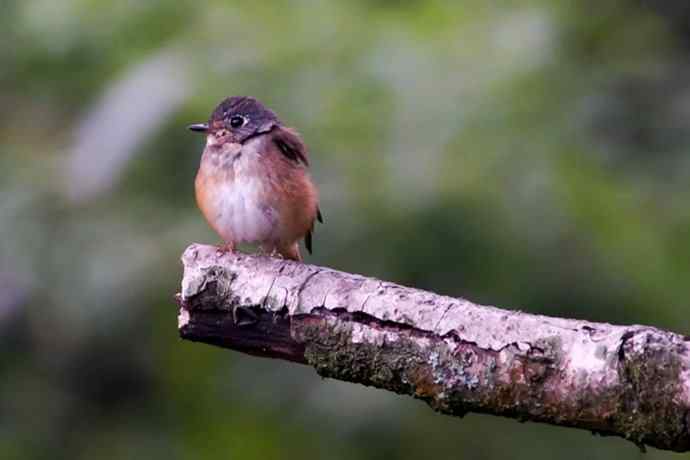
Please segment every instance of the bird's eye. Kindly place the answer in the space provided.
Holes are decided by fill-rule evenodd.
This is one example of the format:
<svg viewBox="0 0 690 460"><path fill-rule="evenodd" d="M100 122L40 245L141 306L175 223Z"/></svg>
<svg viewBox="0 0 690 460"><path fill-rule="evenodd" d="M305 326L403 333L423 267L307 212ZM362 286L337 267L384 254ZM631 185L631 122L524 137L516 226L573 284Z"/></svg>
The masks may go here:
<svg viewBox="0 0 690 460"><path fill-rule="evenodd" d="M243 126L245 124L246 120L244 117L240 116L233 116L230 120L230 126L233 128L239 128Z"/></svg>

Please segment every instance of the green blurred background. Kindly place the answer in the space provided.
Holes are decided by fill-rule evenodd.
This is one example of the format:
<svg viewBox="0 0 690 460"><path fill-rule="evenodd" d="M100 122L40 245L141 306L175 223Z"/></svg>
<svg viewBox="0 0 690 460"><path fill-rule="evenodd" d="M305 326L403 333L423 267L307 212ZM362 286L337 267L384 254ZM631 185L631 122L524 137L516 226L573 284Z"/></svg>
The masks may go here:
<svg viewBox="0 0 690 460"><path fill-rule="evenodd" d="M191 1L0 0L0 459L234 459L322 458L327 459L579 459L640 458L637 447L620 439L594 437L588 432L475 415L457 419L435 414L421 402L370 388L321 379L308 367L250 357L178 339L173 294L179 289L181 252L191 242L218 242L195 207L192 183L204 139L185 130L187 124L205 120L219 99L229 95L255 95L302 132L311 150L314 176L321 189L326 225L318 226L312 262L486 303L547 314L621 323L646 323L690 335L690 185L690 4L685 0L638 0L403 2L390 0L261 2ZM645 458L671 458L675 455L653 450Z"/></svg>

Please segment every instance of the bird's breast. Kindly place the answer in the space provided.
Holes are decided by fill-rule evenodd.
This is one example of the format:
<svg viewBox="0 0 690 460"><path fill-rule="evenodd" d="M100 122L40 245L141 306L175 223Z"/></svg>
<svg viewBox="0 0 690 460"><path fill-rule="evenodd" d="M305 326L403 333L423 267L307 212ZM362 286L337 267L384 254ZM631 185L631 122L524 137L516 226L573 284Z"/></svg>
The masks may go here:
<svg viewBox="0 0 690 460"><path fill-rule="evenodd" d="M202 163L196 179L196 193L198 205L209 223L226 242L258 242L276 239L278 212L272 204L270 199L271 193L269 181L249 163L253 159L243 157L242 152L233 152L234 159L216 161L211 158L202 158Z"/></svg>

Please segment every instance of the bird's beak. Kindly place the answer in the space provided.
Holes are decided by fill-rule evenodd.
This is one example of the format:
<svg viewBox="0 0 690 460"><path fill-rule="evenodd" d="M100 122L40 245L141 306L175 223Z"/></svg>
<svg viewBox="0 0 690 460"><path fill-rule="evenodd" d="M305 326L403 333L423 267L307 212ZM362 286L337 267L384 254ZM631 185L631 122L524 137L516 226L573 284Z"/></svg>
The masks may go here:
<svg viewBox="0 0 690 460"><path fill-rule="evenodd" d="M192 131L199 132L207 132L208 130L208 124L206 123L200 123L196 124L188 125L188 129Z"/></svg>

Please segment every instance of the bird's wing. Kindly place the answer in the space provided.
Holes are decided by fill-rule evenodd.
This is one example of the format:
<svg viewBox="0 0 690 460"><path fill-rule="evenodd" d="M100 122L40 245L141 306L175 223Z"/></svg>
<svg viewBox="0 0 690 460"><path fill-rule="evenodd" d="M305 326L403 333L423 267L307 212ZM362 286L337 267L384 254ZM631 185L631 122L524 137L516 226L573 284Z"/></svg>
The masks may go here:
<svg viewBox="0 0 690 460"><path fill-rule="evenodd" d="M274 142L284 156L291 160L308 166L309 164L307 148L298 133L293 129L281 126L279 126L273 130L271 134Z"/></svg>
<svg viewBox="0 0 690 460"><path fill-rule="evenodd" d="M297 132L290 128L279 126L272 130L271 134L273 141L283 155L290 160L294 162L305 166L309 166L308 154L306 146ZM305 236L305 246L309 253L312 254L312 235L314 228L313 222L312 226ZM320 210L317 206L316 219L323 224L323 218Z"/></svg>

